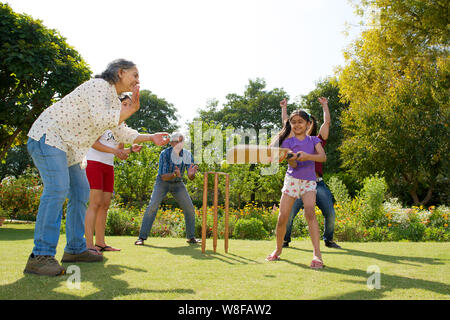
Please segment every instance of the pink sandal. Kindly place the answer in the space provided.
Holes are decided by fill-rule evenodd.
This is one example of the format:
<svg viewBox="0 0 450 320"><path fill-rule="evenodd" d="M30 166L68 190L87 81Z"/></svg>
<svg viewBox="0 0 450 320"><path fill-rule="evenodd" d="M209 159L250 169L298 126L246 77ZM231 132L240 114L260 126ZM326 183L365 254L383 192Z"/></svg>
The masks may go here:
<svg viewBox="0 0 450 320"><path fill-rule="evenodd" d="M269 261L275 261L280 260L280 257L275 254L271 254L264 260Z"/></svg>
<svg viewBox="0 0 450 320"><path fill-rule="evenodd" d="M313 269L320 269L324 268L323 262L321 260L317 259L313 259L310 266Z"/></svg>

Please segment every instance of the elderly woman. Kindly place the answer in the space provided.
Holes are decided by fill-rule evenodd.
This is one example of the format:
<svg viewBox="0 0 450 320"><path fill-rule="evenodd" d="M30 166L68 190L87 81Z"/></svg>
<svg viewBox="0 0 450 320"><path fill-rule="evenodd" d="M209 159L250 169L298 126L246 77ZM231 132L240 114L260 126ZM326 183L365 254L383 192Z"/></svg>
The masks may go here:
<svg viewBox="0 0 450 320"><path fill-rule="evenodd" d="M135 64L126 60L120 59L111 62L102 74L82 84L69 94L45 110L34 123L29 131L27 147L35 165L38 169L44 185L37 216L34 237L34 247L25 268L24 273L54 276L64 274L65 270L54 258L59 238L62 210L65 199L68 198L66 221L66 230L67 242L61 262L74 262L83 261L87 262L102 261L102 256L87 250L86 243L84 238L86 206L89 198L90 189L85 170L81 164L88 150L105 131L110 129L117 138L126 143L133 143L140 134L123 123L139 109L139 73ZM158 145L166 145L168 133L158 133L151 136L151 141ZM125 92L133 92L131 104L122 106L119 96Z"/></svg>

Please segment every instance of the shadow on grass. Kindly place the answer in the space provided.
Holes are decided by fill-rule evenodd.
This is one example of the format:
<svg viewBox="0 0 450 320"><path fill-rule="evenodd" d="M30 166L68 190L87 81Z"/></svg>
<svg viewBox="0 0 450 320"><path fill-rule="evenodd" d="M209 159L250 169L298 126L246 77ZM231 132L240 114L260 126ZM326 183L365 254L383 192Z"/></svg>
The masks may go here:
<svg viewBox="0 0 450 320"><path fill-rule="evenodd" d="M408 256L395 256L377 253L358 250L352 249L340 248L342 249L335 249L326 252L327 255L331 254L336 255L344 255L357 256L367 258L375 259L392 263L400 264L404 264L412 266L421 266L417 263L423 264L438 265L444 265L445 263L443 259L435 258L418 257ZM312 250L300 249L302 248L288 247L291 249L312 253Z"/></svg>
<svg viewBox="0 0 450 320"><path fill-rule="evenodd" d="M230 253L220 253L218 249L215 254L212 250L205 250L205 253L202 253L201 249L201 245L185 245L177 247L172 247L149 245L145 244L142 246L157 249L163 249L174 255L182 255L189 256L195 259L204 260L210 260L212 259L219 260L225 263L232 264L259 264L260 262Z"/></svg>
<svg viewBox="0 0 450 320"><path fill-rule="evenodd" d="M334 273L351 277L357 277L362 280L342 280L348 283L360 284L364 289L346 293L341 295L329 296L321 299L330 300L341 299L345 300L364 299L383 299L387 293L398 289L415 290L420 289L429 291L448 296L450 290L450 286L444 283L395 275L385 274L381 269L380 276L381 288L369 290L367 286L367 282L372 273L367 273L367 270L355 269L345 270L325 265L325 268L317 271L318 272ZM400 262L404 260L422 263L426 263L432 265L441 265L445 264L442 259L417 257L407 257L391 256L383 254L362 251L351 249L341 249L331 252L327 252L327 254L347 254L351 255L377 259L397 264L417 265L408 263ZM297 263L289 260L283 259L287 263L306 269L310 270L309 265ZM292 249L311 253L313 250L294 248Z"/></svg>
<svg viewBox="0 0 450 320"><path fill-rule="evenodd" d="M34 238L34 228L30 229L26 229L14 227L14 224L8 224L1 227L0 228L0 241L16 241L32 239Z"/></svg>
<svg viewBox="0 0 450 320"><path fill-rule="evenodd" d="M174 288L159 290L136 288L130 287L128 282L124 280L118 279L115 277L127 272L147 272L146 270L119 265L112 265L104 266L105 261L102 263L79 263L75 264L81 269L81 289L71 289L73 294L56 291L62 287L66 291L67 282L73 283L71 274L55 277L50 277L24 274L24 277L11 284L0 286L0 295L4 299L41 300L39 299L52 300L80 299L87 300L111 300L117 298L125 298L130 295L145 293L157 294L172 293L184 295L185 294L195 294L194 289ZM91 282L93 288L99 291L82 297L78 294L83 291L83 285L86 285ZM71 264L63 264L67 268Z"/></svg>

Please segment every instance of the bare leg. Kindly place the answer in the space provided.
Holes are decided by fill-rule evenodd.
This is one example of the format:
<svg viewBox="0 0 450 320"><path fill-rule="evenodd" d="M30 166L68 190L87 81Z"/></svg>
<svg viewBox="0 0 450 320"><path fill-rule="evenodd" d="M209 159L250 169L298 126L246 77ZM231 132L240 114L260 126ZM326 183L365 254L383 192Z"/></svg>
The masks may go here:
<svg viewBox="0 0 450 320"><path fill-rule="evenodd" d="M98 210L95 225L95 237L96 239L95 244L101 247L106 247L105 237L105 233L107 217L107 213L111 202L112 194L111 192L103 192L103 199L102 204ZM105 251L115 251L118 249L109 248Z"/></svg>
<svg viewBox="0 0 450 320"><path fill-rule="evenodd" d="M315 212L315 208L316 192L307 192L302 196L302 200L304 204L305 219L307 220L308 226L309 231L313 247L313 260L318 259L322 262L322 258L320 250L320 232Z"/></svg>
<svg viewBox="0 0 450 320"><path fill-rule="evenodd" d="M95 246L93 242L94 230L97 213L101 205L103 197L103 190L90 189L89 205L86 212L85 221L85 231L86 245L88 249L95 249Z"/></svg>
<svg viewBox="0 0 450 320"><path fill-rule="evenodd" d="M267 257L269 261L271 256L273 257L281 255L283 241L286 231L286 227L290 214L293 205L296 199L283 193L280 202L280 210L277 223L276 230L276 249L272 253L272 254Z"/></svg>

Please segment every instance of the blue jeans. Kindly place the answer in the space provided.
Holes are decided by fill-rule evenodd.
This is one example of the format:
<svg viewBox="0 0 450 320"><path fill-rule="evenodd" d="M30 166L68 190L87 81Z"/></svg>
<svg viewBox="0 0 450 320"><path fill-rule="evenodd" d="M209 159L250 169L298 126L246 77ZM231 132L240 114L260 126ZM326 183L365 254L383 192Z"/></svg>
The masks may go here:
<svg viewBox="0 0 450 320"><path fill-rule="evenodd" d="M85 224L84 222L87 205L90 190L85 171L81 169L79 164L68 167L66 152L45 144L45 134L39 141L29 138L27 145L28 151L32 158L35 165L39 171L44 187L41 197L35 225L33 255L55 255L60 233L60 228L64 203L66 198L70 198L67 205L66 224L66 229L67 243L64 251L71 254L78 254L86 250L86 243L84 237Z"/></svg>
<svg viewBox="0 0 450 320"><path fill-rule="evenodd" d="M145 211L140 231L139 238L146 240L147 238L157 214L160 204L169 191L177 201L183 212L185 218L186 230L186 239L195 238L195 210L190 197L183 182L177 182L163 181L158 175L154 185L154 186L150 202Z"/></svg>
<svg viewBox="0 0 450 320"><path fill-rule="evenodd" d="M333 198L331 192L326 185L323 180L317 183L316 204L321 211L324 217L324 229L323 240L332 241L334 232L335 218L335 212L333 204ZM301 197L294 202L287 225L286 229L286 233L284 239L285 242L291 242L291 233L294 219L298 212L303 207L303 203Z"/></svg>

